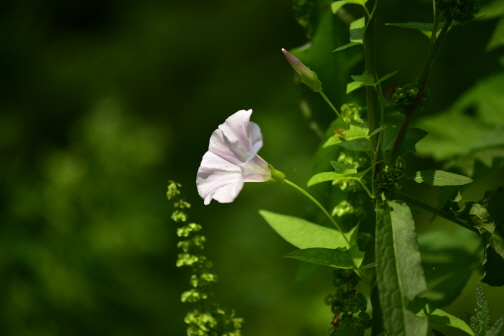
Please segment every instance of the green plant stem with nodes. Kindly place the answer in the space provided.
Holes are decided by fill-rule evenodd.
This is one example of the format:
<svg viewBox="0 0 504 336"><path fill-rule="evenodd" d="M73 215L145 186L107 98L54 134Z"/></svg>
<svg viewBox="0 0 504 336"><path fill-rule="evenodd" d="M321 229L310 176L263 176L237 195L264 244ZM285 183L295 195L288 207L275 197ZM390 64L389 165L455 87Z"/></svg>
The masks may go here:
<svg viewBox="0 0 504 336"><path fill-rule="evenodd" d="M444 24L438 37L435 37L436 33L434 30L431 37L431 44L434 38L434 42L432 48L430 48L430 52L420 76L418 82L417 87L419 91L413 105L407 114L398 134L391 152L390 162L394 163L397 158L399 151L402 146L411 118L422 100L425 91L428 78L433 62L434 57L453 20L449 19ZM444 15L444 10L438 19L438 22Z"/></svg>
<svg viewBox="0 0 504 336"><path fill-rule="evenodd" d="M348 239L339 225L322 205L312 196L302 188L297 185L294 183L284 178L283 182L291 186L303 194L307 197L319 207L340 232L344 239L347 244L348 248L352 247L351 246L350 243Z"/></svg>

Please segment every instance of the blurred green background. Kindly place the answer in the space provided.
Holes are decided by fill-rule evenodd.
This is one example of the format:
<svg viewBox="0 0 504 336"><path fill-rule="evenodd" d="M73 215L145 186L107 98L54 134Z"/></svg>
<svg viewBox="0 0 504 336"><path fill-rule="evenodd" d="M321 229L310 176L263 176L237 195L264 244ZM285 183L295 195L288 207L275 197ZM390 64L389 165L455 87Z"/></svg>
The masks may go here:
<svg viewBox="0 0 504 336"><path fill-rule="evenodd" d="M289 1L155 1L129 2L102 0L1 2L0 7L0 72L2 76L0 102L0 335L185 335L184 315L192 306L180 303L180 294L189 287L188 270L176 268L176 225L169 219L172 209L165 196L168 178L182 183L184 196L193 205L189 219L203 225L208 240L206 253L215 264L214 270L220 277L216 299L245 319L244 335L320 335L329 329L332 317L322 298L331 291L331 272L320 268L306 282L294 282L299 264L280 257L294 249L274 233L258 215L258 208L303 217L305 200L287 187L248 183L234 203L203 205L195 186L196 172L212 131L230 115L240 109L254 109L252 120L261 125L265 144L260 155L288 175L289 179L303 185L310 176L311 156L320 141L299 110L293 73L279 49L298 47L307 41L295 18ZM484 53L484 48L495 26L495 21L480 21L454 30L440 52L431 81L431 91L446 90L432 102L432 112L448 107L461 92L499 68L499 52ZM379 66L383 74L400 68L404 83L414 78L422 65L427 39L416 32L389 27L381 29ZM383 12L389 22L429 21L429 3L412 4L397 0L386 3ZM459 315L474 308L474 276L463 297L453 306L460 306ZM495 300L490 303L495 315L504 313L495 303L502 291L483 286ZM486 188L470 190L478 200ZM495 176L485 185L495 187Z"/></svg>

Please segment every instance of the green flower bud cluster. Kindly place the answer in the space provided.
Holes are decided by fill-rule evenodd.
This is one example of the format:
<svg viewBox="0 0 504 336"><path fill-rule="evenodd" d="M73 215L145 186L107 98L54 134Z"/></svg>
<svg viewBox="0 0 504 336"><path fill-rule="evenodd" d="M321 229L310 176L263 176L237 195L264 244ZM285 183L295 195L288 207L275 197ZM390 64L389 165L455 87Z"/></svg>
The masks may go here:
<svg viewBox="0 0 504 336"><path fill-rule="evenodd" d="M391 103L394 109L404 114L408 113L414 104L420 89L417 88L417 81L406 85L397 89L393 95L391 99ZM425 89L421 101L416 108L417 111L421 111L425 109L426 105L430 102L430 90Z"/></svg>
<svg viewBox="0 0 504 336"><path fill-rule="evenodd" d="M457 22L462 23L466 23L471 21L474 19L474 15L478 13L480 9L480 6L477 0L436 0L436 7L441 11L446 10L445 15L444 15L447 20L451 19Z"/></svg>
<svg viewBox="0 0 504 336"><path fill-rule="evenodd" d="M236 318L233 311L229 312L223 309L216 304L212 304L205 313L196 310L187 314L184 320L189 326L187 333L188 336L241 336L240 328L243 321L241 318Z"/></svg>
<svg viewBox="0 0 504 336"><path fill-rule="evenodd" d="M353 103L348 103L350 104L343 104L340 109L342 118L347 124L351 124L349 123L354 122L361 124L365 121L360 117L360 112L362 109L362 107L358 105Z"/></svg>
<svg viewBox="0 0 504 336"><path fill-rule="evenodd" d="M406 166L404 160L400 157L398 157L395 167L393 168L386 166L384 170L379 173L375 182L376 185L379 192L390 192L396 190L402 189L402 181L401 181L404 177L404 173L403 171Z"/></svg>
<svg viewBox="0 0 504 336"><path fill-rule="evenodd" d="M202 303L213 296L213 284L217 282L217 276L209 271L213 265L202 253L207 238L197 233L202 229L201 225L194 223L188 223L177 229L177 236L184 239L179 241L177 245L183 252L178 254L177 267L191 267L192 271L189 282L192 288L182 293L181 301L189 303L199 303L202 309L189 312L184 319L185 323L188 324L187 335L192 336L241 336L241 330L242 319L234 317L234 312L229 312L222 308L216 303L210 305ZM186 223L188 217L184 210L188 209L192 206L181 198L174 203L175 210L172 214L171 218L176 222ZM170 201L180 195L180 189L181 185L173 181L169 181L167 196Z"/></svg>
<svg viewBox="0 0 504 336"><path fill-rule="evenodd" d="M367 299L362 293L358 293L354 288L358 283L359 279L352 270L342 269L333 269L333 285L337 288L336 293L327 295L325 299L325 304L330 305L335 318L331 323L334 327L333 334L342 326L350 323L357 332L362 333L371 326L370 315L366 313L367 305Z"/></svg>

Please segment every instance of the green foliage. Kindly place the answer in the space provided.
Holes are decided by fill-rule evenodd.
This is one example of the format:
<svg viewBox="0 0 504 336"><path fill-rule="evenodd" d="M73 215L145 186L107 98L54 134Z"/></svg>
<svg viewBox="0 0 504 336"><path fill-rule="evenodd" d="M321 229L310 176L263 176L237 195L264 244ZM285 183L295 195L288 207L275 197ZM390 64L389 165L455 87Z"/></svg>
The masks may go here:
<svg viewBox="0 0 504 336"><path fill-rule="evenodd" d="M408 128L403 145L402 146L397 155L401 155L413 152L416 152L416 146L421 140L425 138L428 133L422 129L414 128ZM398 134L400 129L395 125L390 125L384 130L383 141L383 148L385 152L391 151L392 150Z"/></svg>
<svg viewBox="0 0 504 336"><path fill-rule="evenodd" d="M501 94L500 88L504 85L504 73L501 72L495 75L484 78L466 92L446 111L422 119L418 124L423 129L428 130L429 136L417 146L418 152L423 155L433 156L436 160L446 160L445 168L455 167L475 179L480 179L504 165L504 133L502 129L504 125L504 99ZM450 125L449 129L445 125ZM466 113L470 111L475 113Z"/></svg>
<svg viewBox="0 0 504 336"><path fill-rule="evenodd" d="M319 265L345 269L358 269L364 259L364 253L359 250L358 245L354 245L348 250L345 248L330 249L326 248L310 248L297 250L287 254L283 257L296 259L305 262Z"/></svg>
<svg viewBox="0 0 504 336"><path fill-rule="evenodd" d="M344 50L351 47L358 45L362 45L363 41L363 37L365 25L365 17L362 17L350 23L350 43L346 44L335 49L334 52ZM334 2L332 7L335 8L334 4L338 4L338 2ZM348 89L346 93L349 93Z"/></svg>
<svg viewBox="0 0 504 336"><path fill-rule="evenodd" d="M445 207L445 211L450 212L454 217L458 223L476 232L480 235L484 249L483 268L483 275L482 282L495 286L504 286L504 270L502 266L504 263L504 246L501 238L496 232L496 226L487 209L479 203L468 201L464 201L461 206L458 203L460 197L456 197L455 201L448 201Z"/></svg>
<svg viewBox="0 0 504 336"><path fill-rule="evenodd" d="M372 74L371 74L366 71L364 71L363 75L355 75L351 76L354 81L349 83L347 86L347 90L346 92L347 94L361 87L366 86L370 86L375 87L382 82L388 79L396 74L399 70L397 70L384 76L377 81L375 81L375 80Z"/></svg>
<svg viewBox="0 0 504 336"><path fill-rule="evenodd" d="M194 234L202 229L200 224L190 223L177 229L177 236L187 238L178 242L177 247L182 249L184 253L178 254L177 267L191 267L192 271L190 278L190 284L192 288L182 293L181 297L181 301L187 303L195 303L200 305L201 309L189 312L183 320L188 325L187 332L187 336L240 336L242 331L240 331L243 320L234 316L234 311L229 312L216 303L209 304L203 303L213 296L213 284L217 282L217 276L209 271L213 264L200 252L204 249L206 240L205 236ZM187 209L192 206L182 198L174 202L175 210L172 215L172 219L176 222L185 222L187 219L187 214L183 211L178 209ZM179 197L181 184L169 180L168 190L167 195L169 200L174 200L175 197Z"/></svg>
<svg viewBox="0 0 504 336"><path fill-rule="evenodd" d="M382 203L378 208L378 218L376 237L377 283L379 287L380 302L383 321L386 333L392 335L420 336L427 334L427 319L416 317L407 307L407 302L411 301L420 293L426 289L425 279L420 264L420 255L418 251L413 219L408 206L403 203L394 201Z"/></svg>
<svg viewBox="0 0 504 336"><path fill-rule="evenodd" d="M430 39L434 28L434 24L432 23L431 23L410 22L406 23L386 23L386 25L393 26L395 26L405 28L415 29L419 30L419 31ZM437 27L436 36L439 36L439 34L445 22L441 22ZM450 27L450 30L454 25L458 25L456 23L452 23Z"/></svg>
<svg viewBox="0 0 504 336"><path fill-rule="evenodd" d="M427 283L428 290L422 294L435 307L443 307L447 306L457 299L462 292L471 276L474 271L478 271L481 267L482 260L481 251L481 243L477 235L470 231L463 228L459 228L450 232L439 230L433 230L420 234L418 238L419 248L421 255L422 265Z"/></svg>
<svg viewBox="0 0 504 336"><path fill-rule="evenodd" d="M319 183L330 181L354 180L360 180L370 171L372 167L370 167L360 172L351 174L341 174L334 172L327 172L319 173L311 177L307 184L309 187Z"/></svg>
<svg viewBox="0 0 504 336"><path fill-rule="evenodd" d="M452 315L440 309L436 308L426 299L417 297L408 305L408 309L415 313L419 317L426 317L430 322L444 325L458 329L463 331L470 335L475 335L467 323Z"/></svg>
<svg viewBox="0 0 504 336"><path fill-rule="evenodd" d="M422 171L415 172L415 177L413 177L413 180L418 183L426 183L435 186L462 185L467 184L473 181L471 178L464 176L447 172L440 170L426 170Z"/></svg>
<svg viewBox="0 0 504 336"><path fill-rule="evenodd" d="M484 292L479 283L477 283L476 288L476 302L475 315L471 319L471 328L474 332L474 336L499 336L504 326L504 315L496 321L494 325L491 324L489 306L486 298Z"/></svg>
<svg viewBox="0 0 504 336"><path fill-rule="evenodd" d="M300 218L278 214L263 210L258 211L265 220L283 239L300 249L313 248L315 247L333 249L346 246L346 243L342 235L339 231L315 224ZM356 231L356 227L347 234L352 237Z"/></svg>

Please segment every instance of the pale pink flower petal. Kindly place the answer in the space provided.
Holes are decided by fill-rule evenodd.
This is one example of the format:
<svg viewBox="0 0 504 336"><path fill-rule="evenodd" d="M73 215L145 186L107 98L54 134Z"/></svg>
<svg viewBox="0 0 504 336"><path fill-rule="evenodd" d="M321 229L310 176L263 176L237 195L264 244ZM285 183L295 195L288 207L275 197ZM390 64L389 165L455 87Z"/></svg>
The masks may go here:
<svg viewBox="0 0 504 336"><path fill-rule="evenodd" d="M228 203L233 201L241 190L244 182L263 182L269 180L271 176L267 162L256 154L263 145L261 130L258 125L249 121L252 110L240 110L231 116L212 134L208 152L204 155L198 172L196 181L199 193L205 204L209 204L212 198L222 203Z"/></svg>

